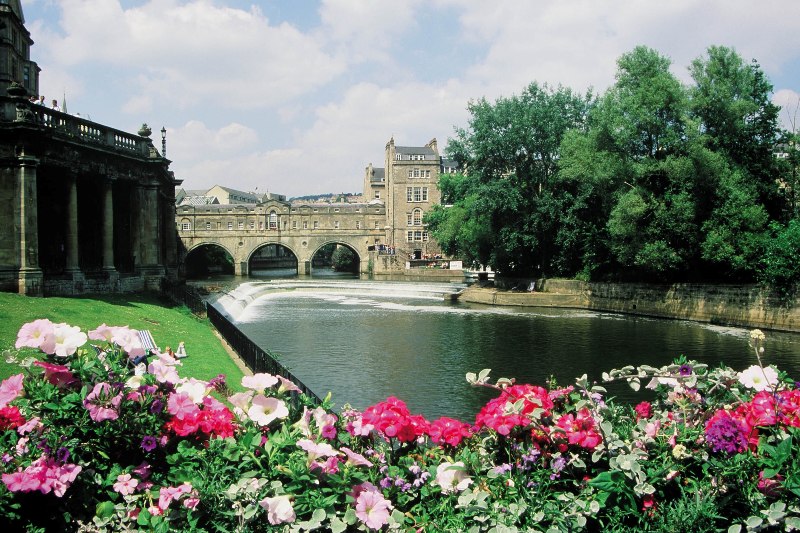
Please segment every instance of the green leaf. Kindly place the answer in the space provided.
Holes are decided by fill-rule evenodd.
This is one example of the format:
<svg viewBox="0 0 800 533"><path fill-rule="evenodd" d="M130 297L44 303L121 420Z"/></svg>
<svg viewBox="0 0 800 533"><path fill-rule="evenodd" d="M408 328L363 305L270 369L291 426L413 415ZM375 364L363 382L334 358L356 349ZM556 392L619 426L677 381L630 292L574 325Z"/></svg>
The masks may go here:
<svg viewBox="0 0 800 533"><path fill-rule="evenodd" d="M114 503L110 501L105 501L97 504L96 509L96 515L101 518L108 518L114 515L115 509Z"/></svg>

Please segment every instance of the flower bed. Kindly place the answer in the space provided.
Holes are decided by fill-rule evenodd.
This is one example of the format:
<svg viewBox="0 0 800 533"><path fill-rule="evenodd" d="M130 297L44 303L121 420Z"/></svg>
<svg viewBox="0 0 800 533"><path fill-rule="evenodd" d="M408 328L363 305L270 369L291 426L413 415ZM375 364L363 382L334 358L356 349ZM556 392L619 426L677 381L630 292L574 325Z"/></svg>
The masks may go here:
<svg viewBox="0 0 800 533"><path fill-rule="evenodd" d="M23 370L0 384L0 520L21 530L292 531L400 530L405 531L601 531L618 530L693 531L791 529L800 528L800 453L800 391L786 375L762 363L764 336L757 330L751 335L756 365L742 372L680 360L664 368L628 367L604 374L606 380L626 380L636 389L645 383L649 400L632 407L604 398L605 389L582 378L569 387L517 384L507 378L490 382L488 370L466 376L471 385L496 388L498 395L483 407L472 424L444 417L433 421L409 412L403 401L392 397L360 412L347 407L335 414L328 399L318 407L298 393L291 381L261 373L243 378L244 392L230 394L223 375L208 382L179 377L180 362L165 354L134 365L144 352L129 328L101 326L89 332L39 319L22 327L17 338L17 361Z"/></svg>

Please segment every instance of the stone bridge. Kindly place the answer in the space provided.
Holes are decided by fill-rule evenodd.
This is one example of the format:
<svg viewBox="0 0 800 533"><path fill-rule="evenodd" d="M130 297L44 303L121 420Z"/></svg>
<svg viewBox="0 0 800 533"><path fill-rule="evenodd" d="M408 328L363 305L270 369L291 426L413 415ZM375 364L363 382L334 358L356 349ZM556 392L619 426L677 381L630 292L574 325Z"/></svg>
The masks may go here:
<svg viewBox="0 0 800 533"><path fill-rule="evenodd" d="M269 200L261 204L241 205L225 205L179 206L176 211L176 224L180 241L182 245L181 264L185 265L185 257L201 247L211 245L221 247L233 258L235 275L249 275L251 262L259 257L264 246L274 245L293 255L296 260L299 274L310 274L312 270L312 259L325 245L334 244L346 246L358 256L359 273L367 273L377 265L373 259L386 238L386 213L383 204L319 204L295 205L279 200Z"/></svg>

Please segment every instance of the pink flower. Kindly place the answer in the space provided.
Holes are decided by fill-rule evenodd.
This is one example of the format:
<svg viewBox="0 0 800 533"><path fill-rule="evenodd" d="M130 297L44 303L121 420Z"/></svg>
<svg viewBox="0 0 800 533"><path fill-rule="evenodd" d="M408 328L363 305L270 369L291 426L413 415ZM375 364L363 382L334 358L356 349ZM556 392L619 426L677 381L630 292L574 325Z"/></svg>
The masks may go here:
<svg viewBox="0 0 800 533"><path fill-rule="evenodd" d="M270 374L264 373L260 373L250 376L243 376L241 383L243 387L257 391L263 392L267 388L271 387L279 382L278 378Z"/></svg>
<svg viewBox="0 0 800 533"><path fill-rule="evenodd" d="M122 474L117 477L117 482L113 486L114 490L123 495L128 495L133 494L139 482L128 473Z"/></svg>
<svg viewBox="0 0 800 533"><path fill-rule="evenodd" d="M653 412L652 405L646 401L642 401L633 408L636 414L637 421L640 419L648 419L653 416Z"/></svg>
<svg viewBox="0 0 800 533"><path fill-rule="evenodd" d="M316 443L308 439L301 439L296 442L297 446L307 452L309 457L308 460L310 464L319 457L331 457L337 455L338 451L329 444L325 443Z"/></svg>
<svg viewBox="0 0 800 533"><path fill-rule="evenodd" d="M363 466L371 467L373 464L362 455L357 453L346 447L341 447L341 451L344 452L347 457L346 465Z"/></svg>
<svg viewBox="0 0 800 533"><path fill-rule="evenodd" d="M5 407L12 401L21 395L23 391L23 374L19 374L8 377L0 383L0 407Z"/></svg>
<svg viewBox="0 0 800 533"><path fill-rule="evenodd" d="M597 429L597 425L587 408L583 408L576 415L570 414L562 415L557 422L557 426L564 431L570 444L576 444L584 448L593 449L603 440Z"/></svg>
<svg viewBox="0 0 800 533"><path fill-rule="evenodd" d="M276 398L267 397L262 394L257 394L253 400L252 404L247 413L251 420L261 426L268 426L273 420L286 418L289 414L288 408L284 402Z"/></svg>
<svg viewBox="0 0 800 533"><path fill-rule="evenodd" d="M2 480L10 492L28 492L39 489L40 481L35 476L31 476L27 471L18 471L17 472L2 475Z"/></svg>
<svg viewBox="0 0 800 533"><path fill-rule="evenodd" d="M293 392L302 392L300 388L295 385L292 381L279 375L274 376L279 380L281 384L278 389L278 393Z"/></svg>
<svg viewBox="0 0 800 533"><path fill-rule="evenodd" d="M99 422L107 420L116 420L119 415L118 409L122 399L122 394L118 392L115 396L111 386L107 383L97 383L92 390L86 397L83 402L84 407L89 411L90 416L95 422Z"/></svg>
<svg viewBox="0 0 800 533"><path fill-rule="evenodd" d="M47 319L41 319L28 323L24 324L19 331L15 346L18 350L23 347L38 348L44 350L41 345L45 344L48 348L53 345L53 323Z"/></svg>
<svg viewBox="0 0 800 533"><path fill-rule="evenodd" d="M360 520L370 529L379 529L388 523L390 511L392 508L391 502L383 497L381 493L376 490L365 490L360 493L356 500L356 516Z"/></svg>
<svg viewBox="0 0 800 533"><path fill-rule="evenodd" d="M289 523L294 521L296 517L289 496L283 495L279 495L274 497L266 497L258 503L268 512L268 520L270 524L275 525L283 523Z"/></svg>
<svg viewBox="0 0 800 533"><path fill-rule="evenodd" d="M438 444L447 444L452 446L456 446L465 438L471 436L470 425L448 417L441 417L430 424L429 431L429 435L432 441Z"/></svg>
<svg viewBox="0 0 800 533"><path fill-rule="evenodd" d="M111 343L113 338L116 327L107 326L104 322L94 330L90 330L88 333L88 338L92 340L103 340L107 342Z"/></svg>
<svg viewBox="0 0 800 533"><path fill-rule="evenodd" d="M175 383L181 379L173 366L165 364L162 360L156 360L148 365L148 372L156 377L156 380L161 383Z"/></svg>
<svg viewBox="0 0 800 533"><path fill-rule="evenodd" d="M141 339L136 331L126 326L121 327L111 327L112 332L111 341L127 353L129 357L138 357L144 355L145 351L141 343Z"/></svg>
<svg viewBox="0 0 800 533"><path fill-rule="evenodd" d="M195 417L199 411L199 408L188 394L184 393L170 393L167 404L167 411L178 419L182 419Z"/></svg>

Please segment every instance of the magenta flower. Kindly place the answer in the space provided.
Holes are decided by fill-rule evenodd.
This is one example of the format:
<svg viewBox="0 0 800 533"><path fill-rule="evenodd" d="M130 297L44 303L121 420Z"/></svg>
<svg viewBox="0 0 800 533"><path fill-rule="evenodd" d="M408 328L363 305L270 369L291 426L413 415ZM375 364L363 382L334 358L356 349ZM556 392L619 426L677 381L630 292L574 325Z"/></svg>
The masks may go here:
<svg viewBox="0 0 800 533"><path fill-rule="evenodd" d="M187 418L192 418L196 416L199 411L198 407L187 393L171 393L168 399L167 408L168 412L180 420Z"/></svg>
<svg viewBox="0 0 800 533"><path fill-rule="evenodd" d="M34 364L44 369L44 379L57 387L67 387L77 380L67 366L40 361L36 361Z"/></svg>
<svg viewBox="0 0 800 533"><path fill-rule="evenodd" d="M383 496L378 490L365 490L360 493L356 500L356 515L368 528L377 530L388 524L390 512L392 508L391 502L383 497Z"/></svg>
<svg viewBox="0 0 800 533"><path fill-rule="evenodd" d="M118 409L122 399L122 393L114 394L111 385L107 383L97 383L84 400L83 405L89 412L90 416L95 422L99 422L107 420L116 420L119 415Z"/></svg>
<svg viewBox="0 0 800 533"><path fill-rule="evenodd" d="M142 449L147 452L153 451L157 446L157 441L155 437L149 435L144 437L143 438L141 444Z"/></svg>

